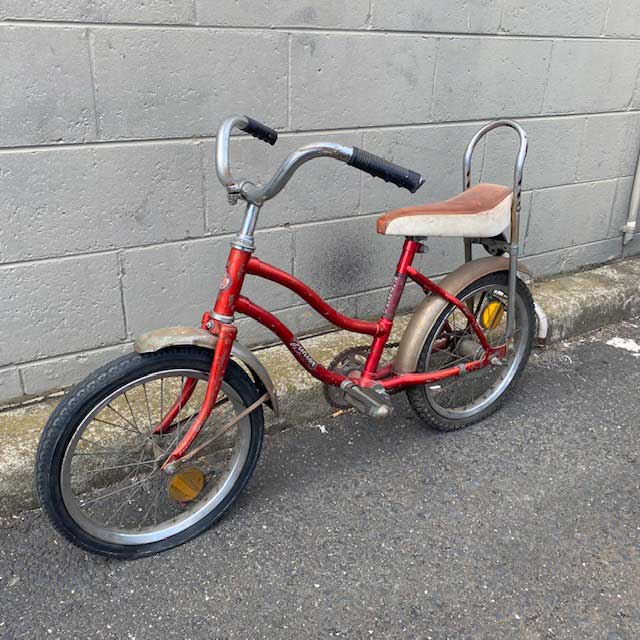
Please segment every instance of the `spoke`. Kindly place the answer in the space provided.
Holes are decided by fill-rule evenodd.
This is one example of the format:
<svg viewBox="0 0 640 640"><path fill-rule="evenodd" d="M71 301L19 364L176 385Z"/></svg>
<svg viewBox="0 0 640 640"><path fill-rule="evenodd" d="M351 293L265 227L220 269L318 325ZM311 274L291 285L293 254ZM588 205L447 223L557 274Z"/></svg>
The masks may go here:
<svg viewBox="0 0 640 640"><path fill-rule="evenodd" d="M133 488L133 491L126 497L118 508L105 520L104 525L107 526L112 519L121 511L138 492L142 488L143 484L139 484ZM122 527L122 515L119 521L119 526Z"/></svg>
<svg viewBox="0 0 640 640"><path fill-rule="evenodd" d="M115 409L112 406L110 402L107 406L110 409L117 415L133 428L138 433L140 433L135 424L132 423L119 412Z"/></svg>
<svg viewBox="0 0 640 640"><path fill-rule="evenodd" d="M124 426L101 419L94 417L93 420L105 424L116 427L130 433L132 433L144 439L150 439L138 430L130 429Z"/></svg>
<svg viewBox="0 0 640 640"><path fill-rule="evenodd" d="M116 455L124 453L127 450L123 449L118 450L106 450L99 452L88 453L82 452L74 452L73 456L101 456Z"/></svg>
<svg viewBox="0 0 640 640"><path fill-rule="evenodd" d="M164 418L163 401L163 387L164 377L160 377L160 413L159 420L160 424L162 422Z"/></svg>
<svg viewBox="0 0 640 640"><path fill-rule="evenodd" d="M85 452L87 453L74 453L74 455L97 455L118 454L123 451L122 449L118 450L111 450L89 439L84 436L80 436L79 440L87 442L92 445L104 452L103 454Z"/></svg>
<svg viewBox="0 0 640 640"><path fill-rule="evenodd" d="M127 404L133 420L134 420L134 426L136 430L140 432L139 427L138 429L137 421L136 419L127 395L125 391L124 393L124 397Z"/></svg>
<svg viewBox="0 0 640 640"><path fill-rule="evenodd" d="M155 492L153 501L150 501L148 506L140 523L137 530L140 530L146 521L147 518L150 513L152 508L156 507L155 508L156 519L154 519L154 525L157 524L157 502L159 494L162 488L162 482L159 482L158 487Z"/></svg>
<svg viewBox="0 0 640 640"><path fill-rule="evenodd" d="M146 387L146 383L143 383L143 388L145 399L147 410L148 417L149 421L149 431L152 431L152 422L150 408L147 392Z"/></svg>
<svg viewBox="0 0 640 640"><path fill-rule="evenodd" d="M93 474L101 472L106 471L143 465L153 464L157 462L157 459L152 459L150 460L143 460L145 461L139 460L140 461L125 464L108 467L104 467L92 471L88 471L88 473L93 473Z"/></svg>
<svg viewBox="0 0 640 640"><path fill-rule="evenodd" d="M108 493L98 497L82 503L80 505L84 507L99 501L127 490L136 485L142 484L150 478L156 470L153 470L150 474L128 486L120 488Z"/></svg>
<svg viewBox="0 0 640 640"><path fill-rule="evenodd" d="M485 298L486 300L487 293L485 290L481 295L477 305L473 311L473 315L477 318L478 314L482 308Z"/></svg>

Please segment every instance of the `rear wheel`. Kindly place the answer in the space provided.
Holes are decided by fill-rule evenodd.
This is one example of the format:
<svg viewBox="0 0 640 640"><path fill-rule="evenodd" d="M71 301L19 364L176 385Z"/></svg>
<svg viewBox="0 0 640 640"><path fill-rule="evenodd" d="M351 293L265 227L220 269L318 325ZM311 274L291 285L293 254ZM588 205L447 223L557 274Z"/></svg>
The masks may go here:
<svg viewBox="0 0 640 640"><path fill-rule="evenodd" d="M535 313L533 299L526 285L518 278L515 306L516 314L513 348L499 365L492 364L479 370L425 385L410 387L407 391L409 402L416 413L427 425L442 431L451 431L476 423L496 411L521 376L532 348L535 331ZM426 340L418 361L417 372L432 372L459 365L481 358L484 351L465 315L454 305L448 305L437 319ZM508 273L498 272L484 277L466 287L458 297L474 314L492 347L499 347L505 343L507 310L511 308L508 296Z"/></svg>
<svg viewBox="0 0 640 640"><path fill-rule="evenodd" d="M55 527L71 542L89 551L107 556L127 558L145 556L182 544L203 532L221 517L239 495L254 470L262 444L264 424L261 405L224 434L222 428L259 398L258 390L244 370L233 361L229 363L215 407L193 446L212 441L170 475L161 470L162 464L195 419L203 400L212 358L212 351L191 347L179 347L143 355L133 354L122 357L97 371L76 387L64 398L45 426L37 454L37 486L42 505ZM183 404L165 433L155 433L156 427L178 399L187 379L196 380L194 392Z"/></svg>

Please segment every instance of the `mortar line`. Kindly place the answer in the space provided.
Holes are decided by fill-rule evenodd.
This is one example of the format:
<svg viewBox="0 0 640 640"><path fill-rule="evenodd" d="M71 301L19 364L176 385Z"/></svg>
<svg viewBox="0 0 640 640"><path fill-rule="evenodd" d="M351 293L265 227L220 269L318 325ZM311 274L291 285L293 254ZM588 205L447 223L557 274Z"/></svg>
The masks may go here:
<svg viewBox="0 0 640 640"><path fill-rule="evenodd" d="M98 140L87 142L75 142L47 144L23 145L0 147L0 155L4 154L100 147L113 148L131 145L161 145L184 144L191 143L196 144L201 141L215 141L215 135L202 134L187 136L172 136L161 138L135 138L116 140ZM491 118L476 118L474 119L433 122L414 122L395 124L363 125L354 127L314 128L303 128L292 130L285 130L279 129L278 133L280 138L292 138L311 135L331 135L343 133L357 133L363 131L390 131L410 129L424 129L486 124ZM504 116L523 122L531 122L548 120L593 117L614 117L618 115L633 113L640 113L640 107L633 109L624 108L616 110L597 112L578 112L541 114L521 116L514 115ZM253 141L250 135L233 135L234 140Z"/></svg>
<svg viewBox="0 0 640 640"><path fill-rule="evenodd" d="M125 341L129 336L128 324L125 300L124 287L124 278L125 272L121 252L117 252L118 273L118 277L120 297L121 307L123 316L124 336Z"/></svg>
<svg viewBox="0 0 640 640"><path fill-rule="evenodd" d="M93 46L91 30L87 28L86 30L87 50L89 62L90 77L92 92L92 97L94 110L94 114L96 133L96 138L101 138L102 134L98 112L97 93L95 69L94 51Z"/></svg>
<svg viewBox="0 0 640 640"><path fill-rule="evenodd" d="M526 248L528 241L529 237L529 233L531 222L532 214L534 203L535 198L536 190L531 190L531 199L529 205L529 210L526 223L526 227L524 231L523 237L523 241L522 254L526 253Z"/></svg>
<svg viewBox="0 0 640 640"><path fill-rule="evenodd" d="M97 347L92 347L75 351L62 353L17 363L16 364L20 373L23 369L32 366L54 362L58 360L70 357L77 356L97 354L118 347L132 345L134 344L134 340L128 338L123 341Z"/></svg>
<svg viewBox="0 0 640 640"><path fill-rule="evenodd" d="M16 367L19 383L20 390L22 394L22 396L26 396L26 390L24 378L23 374L22 369L21 367Z"/></svg>
<svg viewBox="0 0 640 640"><path fill-rule="evenodd" d="M150 30L169 31L192 30L229 31L265 33L286 33L295 32L325 35L346 35L361 36L365 35L411 37L425 37L423 36L466 38L483 38L523 40L607 41L626 42L638 42L639 38L628 36L575 36L563 34L512 34L492 32L420 31L386 28L359 29L332 27L317 27L293 25L264 26L209 25L189 23L134 23L130 22L106 23L88 21L39 20L35 19L0 19L0 26L20 26L50 28L55 27L78 28L97 28L107 30Z"/></svg>
<svg viewBox="0 0 640 640"><path fill-rule="evenodd" d="M546 69L545 76L545 81L543 90L542 94L541 107L541 112L543 112L545 108L547 97L547 92L550 80L550 74L553 56L555 42L552 41L549 51L549 58Z"/></svg>
<svg viewBox="0 0 640 640"><path fill-rule="evenodd" d="M371 31L375 28L374 13L374 0L369 0L368 11L367 15L365 19L365 23L367 30Z"/></svg>
<svg viewBox="0 0 640 640"><path fill-rule="evenodd" d="M364 201L364 172L360 171L358 178L358 199L356 207L356 211L362 214L362 205ZM366 137L366 132L362 131L360 135L360 143L362 148L365 149L366 147L365 139Z"/></svg>
<svg viewBox="0 0 640 640"><path fill-rule="evenodd" d="M581 131L578 146L578 150L576 166L575 167L574 178L577 182L585 141L586 137L586 131L589 120L588 115L584 120Z"/></svg>
<svg viewBox="0 0 640 640"><path fill-rule="evenodd" d="M571 251L604 243L618 240L617 236L612 238L601 238L572 246L556 248L533 254L522 256L522 259L526 261L527 259L541 257L551 254L556 253ZM561 275L565 275L562 273L558 273L554 274L549 274L554 276ZM601 263L596 266L606 266L607 263Z"/></svg>
<svg viewBox="0 0 640 640"><path fill-rule="evenodd" d="M610 208L608 224L607 229L607 233L610 234L614 231L613 227L614 213L616 202L617 202L618 192L620 188L620 180L617 178L616 182L613 196ZM624 230L619 229L617 234L622 234L622 238L624 239ZM628 202L627 207L628 209Z"/></svg>
<svg viewBox="0 0 640 640"><path fill-rule="evenodd" d="M199 143L200 151L201 179L202 187L202 203L203 213L202 211L204 235L210 233L208 222L207 200L206 187L207 180L206 179L205 152L204 148L205 146L203 140Z"/></svg>
<svg viewBox="0 0 640 640"><path fill-rule="evenodd" d="M107 256L130 251L151 249L187 243L199 243L199 242L232 240L235 235L234 231L220 234L168 240L146 244L141 244L94 251L86 251L59 256L48 256L19 261L11 261L0 264L0 272L4 270L29 266L40 263L67 261L91 257ZM282 223L259 228L256 232L258 241L261 234L271 233L288 229L292 231L306 227L323 225L360 219L370 219L378 216L394 207L387 207L376 211L293 224L286 226ZM614 181L622 178L633 177L633 173L614 177L591 180L586 180L572 183L535 188L536 191L544 191ZM523 190L523 194L531 193L533 189Z"/></svg>
<svg viewBox="0 0 640 640"><path fill-rule="evenodd" d="M432 78L431 108L430 111L432 119L435 117L436 107L436 96L437 78L439 62L440 46L441 39L437 38L435 45L434 68Z"/></svg>
<svg viewBox="0 0 640 640"><path fill-rule="evenodd" d="M628 112L632 113L637 110L632 109L632 108L637 95L640 103L640 66L639 64L638 70L636 76L635 84L631 93L631 96L627 108ZM640 104L638 105L640 108Z"/></svg>
<svg viewBox="0 0 640 640"><path fill-rule="evenodd" d="M601 27L601 35L604 36L607 30L608 23L612 2L612 0L608 0L607 7L604 14L603 21Z"/></svg>
<svg viewBox="0 0 640 640"><path fill-rule="evenodd" d="M292 56L293 38L293 34L289 34L288 39L288 50L287 71L288 75L287 80L287 128L292 129Z"/></svg>

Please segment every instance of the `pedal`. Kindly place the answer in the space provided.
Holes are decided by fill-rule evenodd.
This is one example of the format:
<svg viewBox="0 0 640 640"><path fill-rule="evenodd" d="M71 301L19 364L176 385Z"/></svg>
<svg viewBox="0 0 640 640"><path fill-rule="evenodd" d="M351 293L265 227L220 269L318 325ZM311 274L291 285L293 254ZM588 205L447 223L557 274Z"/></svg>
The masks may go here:
<svg viewBox="0 0 640 640"><path fill-rule="evenodd" d="M373 388L362 387L355 384L351 381L347 380L341 384L341 388L344 392L346 401L358 411L375 419L382 419L391 416L393 412L393 408L388 395L384 390L377 390Z"/></svg>

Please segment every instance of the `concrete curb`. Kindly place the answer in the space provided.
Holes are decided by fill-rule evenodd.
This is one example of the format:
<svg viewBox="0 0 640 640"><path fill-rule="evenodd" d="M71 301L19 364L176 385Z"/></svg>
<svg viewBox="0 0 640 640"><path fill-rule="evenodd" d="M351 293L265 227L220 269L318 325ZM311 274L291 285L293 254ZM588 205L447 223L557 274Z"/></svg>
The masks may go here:
<svg viewBox="0 0 640 640"><path fill-rule="evenodd" d="M575 336L608 324L640 315L640 258L621 261L578 273L559 276L533 283L532 288L536 302L545 312L548 322L547 344ZM0 437L3 443L3 454L0 469L0 516L6 516L37 505L33 487L33 472L34 458L41 429L59 400L57 395L26 405L0 410ZM267 411L267 431L272 433L300 423L330 415L332 411L326 404L321 393L321 383L306 375L283 345L260 350L259 357L271 374L277 389L281 406L281 417L275 418ZM337 352L354 345L367 344L367 337L338 331L304 339L305 345L319 362L329 362ZM398 318L391 341L399 339L410 317L406 315Z"/></svg>

